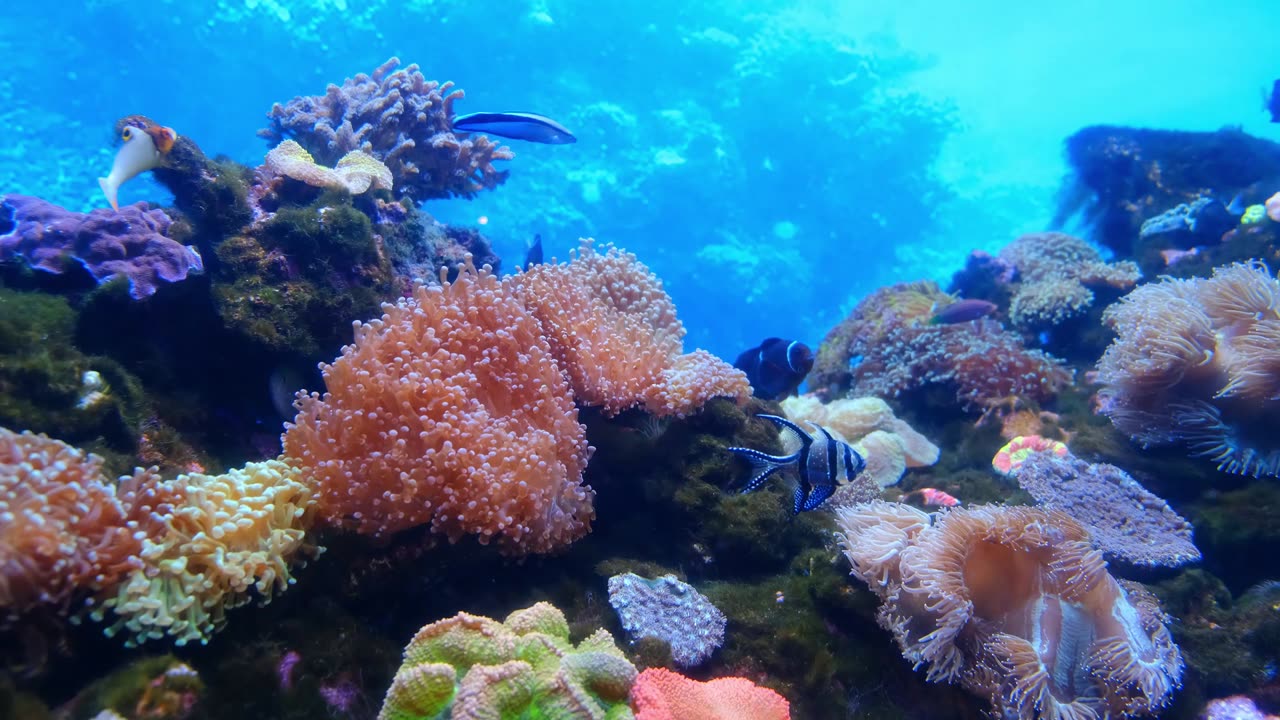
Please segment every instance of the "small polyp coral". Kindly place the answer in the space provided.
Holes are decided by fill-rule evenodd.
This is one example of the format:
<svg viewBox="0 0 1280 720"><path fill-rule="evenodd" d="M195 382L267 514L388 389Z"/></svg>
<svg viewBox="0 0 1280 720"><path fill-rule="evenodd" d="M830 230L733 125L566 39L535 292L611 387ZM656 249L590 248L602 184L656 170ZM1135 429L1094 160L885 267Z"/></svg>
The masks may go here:
<svg viewBox="0 0 1280 720"><path fill-rule="evenodd" d="M1062 512L1022 507L981 506L944 512L936 519L907 506L877 501L836 510L841 543L857 577L882 599L878 622L893 634L907 659L926 667L929 681L957 683L990 701L996 715L1023 720L1073 720L1102 717L1128 717L1156 713L1166 705L1180 682L1184 664L1153 598L1137 585L1122 585L1108 574L1101 553L1090 548L1090 537L1085 528Z"/></svg>
<svg viewBox="0 0 1280 720"><path fill-rule="evenodd" d="M1103 318L1118 335L1098 362L1101 408L1117 428L1143 446L1184 443L1194 456L1210 458L1221 471L1255 476L1280 475L1280 447L1271 431L1280 416L1280 283L1261 262L1249 262L1216 268L1212 277L1183 280L1169 278L1140 287L1109 308Z"/></svg>
<svg viewBox="0 0 1280 720"><path fill-rule="evenodd" d="M404 660L386 695L378 720L515 720L519 718L544 718L559 720L621 720L632 717L626 702L637 672L603 628L574 646L569 640L569 627L563 614L552 605L542 602L510 614L504 622L463 613L425 625L405 648Z"/></svg>
<svg viewBox="0 0 1280 720"><path fill-rule="evenodd" d="M1099 289L1126 290L1133 287L1141 275L1137 265L1128 261L1106 263L1100 252L1085 241L1063 233L1045 232L1021 236L1000 251L997 258L1015 271L1016 283L1009 310L1009 317L1016 326L1034 328L1057 325L1086 311L1095 301L1094 291Z"/></svg>

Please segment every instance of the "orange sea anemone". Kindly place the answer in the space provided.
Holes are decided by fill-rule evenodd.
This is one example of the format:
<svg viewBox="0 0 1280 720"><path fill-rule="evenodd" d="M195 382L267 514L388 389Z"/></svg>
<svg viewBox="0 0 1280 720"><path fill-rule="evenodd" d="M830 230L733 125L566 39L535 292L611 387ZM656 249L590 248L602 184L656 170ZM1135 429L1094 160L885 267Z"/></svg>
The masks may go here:
<svg viewBox="0 0 1280 720"><path fill-rule="evenodd" d="M854 571L884 601L877 620L894 635L907 659L927 668L928 680L957 683L990 701L997 716L1022 720L1078 720L1082 718L1127 717L1157 712L1168 703L1181 678L1183 662L1153 598L1137 585L1123 586L1108 574L1101 552L1091 549L1089 535L1083 526L1061 512L1027 507L980 506L943 512L931 526L928 514L900 505L877 501L837 510L842 545Z"/></svg>

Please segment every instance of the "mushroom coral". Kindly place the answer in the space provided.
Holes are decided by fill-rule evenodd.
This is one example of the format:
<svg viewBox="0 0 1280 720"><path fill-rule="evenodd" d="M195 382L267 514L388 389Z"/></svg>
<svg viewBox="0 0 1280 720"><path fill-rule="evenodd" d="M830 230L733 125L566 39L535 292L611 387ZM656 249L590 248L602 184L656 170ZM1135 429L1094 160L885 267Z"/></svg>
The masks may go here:
<svg viewBox="0 0 1280 720"><path fill-rule="evenodd" d="M876 501L837 510L841 544L857 575L883 600L877 620L896 638L906 659L926 667L929 681L957 683L990 701L997 716L1027 720L1076 720L1149 714L1164 708L1180 681L1184 663L1153 597L1136 585L1121 585L1107 571L1102 555L1090 547L1087 530L1062 512L1025 507L981 506L944 512L931 524L931 516L905 505Z"/></svg>

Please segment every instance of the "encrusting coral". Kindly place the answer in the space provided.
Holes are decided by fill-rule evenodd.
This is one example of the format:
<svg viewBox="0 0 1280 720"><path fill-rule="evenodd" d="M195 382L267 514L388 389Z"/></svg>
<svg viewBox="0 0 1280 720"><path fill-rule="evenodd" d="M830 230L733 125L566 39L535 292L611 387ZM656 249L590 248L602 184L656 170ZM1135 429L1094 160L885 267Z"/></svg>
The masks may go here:
<svg viewBox="0 0 1280 720"><path fill-rule="evenodd" d="M852 572L882 599L878 622L893 634L907 660L927 667L929 681L957 683L990 701L997 716L1022 720L1078 720L1082 718L1125 717L1155 713L1168 703L1181 678L1184 663L1153 598L1137 585L1121 585L1108 573L1101 553L1090 548L1090 536L1083 526L1061 512L1027 507L980 506L943 512L936 518L905 505L876 501L836 510L841 545L853 568Z"/></svg>
<svg viewBox="0 0 1280 720"><path fill-rule="evenodd" d="M453 541L472 533L482 542L497 541L504 550L515 554L549 552L586 535L593 515L591 490L580 482L590 451L568 386L537 321L513 291L487 270L468 267L454 281L431 287L418 286L411 297L385 307L382 318L356 327L355 339L333 363L322 366L327 393L298 398L299 414L283 436L284 454L316 490L321 522L381 536L424 524Z"/></svg>
<svg viewBox="0 0 1280 720"><path fill-rule="evenodd" d="M1273 431L1280 414L1280 283L1261 262L1250 262L1216 268L1212 277L1180 280L1170 278L1138 288L1105 311L1104 320L1118 335L1098 363L1097 380L1103 387L1099 394L1101 412L1110 417L1115 427L1145 447L1185 442L1193 456L1210 458L1224 472L1256 476L1280 475L1280 448Z"/></svg>
<svg viewBox="0 0 1280 720"><path fill-rule="evenodd" d="M560 720L622 720L633 717L626 703L637 671L602 628L575 646L569 641L569 627L563 614L552 605L542 602L514 612L501 623L490 618L463 613L425 625L405 648L403 664L397 672L378 716L379 720L496 720L510 718L544 718Z"/></svg>

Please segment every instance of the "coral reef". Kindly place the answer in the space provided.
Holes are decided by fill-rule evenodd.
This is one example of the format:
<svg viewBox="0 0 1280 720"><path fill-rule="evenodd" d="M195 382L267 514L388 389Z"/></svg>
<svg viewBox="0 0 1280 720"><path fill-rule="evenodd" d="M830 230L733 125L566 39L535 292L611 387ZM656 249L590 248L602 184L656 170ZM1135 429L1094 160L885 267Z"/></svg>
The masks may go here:
<svg viewBox="0 0 1280 720"><path fill-rule="evenodd" d="M453 282L434 287L419 286L412 297L386 307L382 318L357 327L355 340L338 359L322 368L327 392L298 399L299 413L284 435L284 455L317 490L318 516L326 524L381 536L424 524L455 542L468 533L516 554L547 552L570 543L588 532L593 494L580 480L590 452L567 384L536 321L513 290L486 270L470 267Z"/></svg>
<svg viewBox="0 0 1280 720"><path fill-rule="evenodd" d="M915 282L879 289L860 302L846 319L825 337L809 383L822 398L835 398L846 392L890 398L935 384L953 387L957 403L969 409L984 410L1016 398L1045 403L1071 380L1071 375L1057 360L1038 350L1026 350L1020 338L989 317L958 324L928 324L936 304L946 305L953 301L932 282Z"/></svg>
<svg viewBox="0 0 1280 720"><path fill-rule="evenodd" d="M299 96L284 104L275 104L268 115L270 125L258 133L273 143L293 139L322 164L335 165L346 154L355 151L365 152L390 168L396 191L417 201L454 196L470 197L485 189L493 189L505 180L508 172L496 170L492 162L514 158L514 153L482 136L456 135L452 129L453 103L463 97L463 91L425 79L415 63L398 70L399 58L392 58L367 75L362 73L344 81L342 86L330 84L323 96Z"/></svg>
<svg viewBox="0 0 1280 720"><path fill-rule="evenodd" d="M790 706L786 699L769 689L758 686L745 678L731 677L699 682L662 668L648 668L638 675L632 693L632 703L636 711L636 720L790 720Z"/></svg>
<svg viewBox="0 0 1280 720"><path fill-rule="evenodd" d="M997 260L1013 268L1015 281L1009 308L1009 319L1017 326L1031 329L1055 326L1086 311L1094 302L1096 290L1109 290L1107 301L1115 299L1123 291L1133 287L1141 275L1137 265L1128 261L1106 263L1096 249L1083 240L1062 233L1047 232L1024 235L1001 249Z"/></svg>
<svg viewBox="0 0 1280 720"><path fill-rule="evenodd" d="M82 267L100 284L119 278L127 279L131 297L140 299L152 296L161 282L176 282L186 279L189 273L203 271L202 257L191 247L182 245L168 235L172 221L161 209L146 210L146 203L137 203L115 210L99 209L87 214L69 211L38 198L20 195L0 195L0 261L22 257L34 268L56 274L62 273L74 263Z"/></svg>
<svg viewBox="0 0 1280 720"><path fill-rule="evenodd" d="M683 669L702 665L723 643L726 619L723 613L694 588L670 575L648 580L631 572L610 577L608 581L609 601L618 614L633 643L644 638L652 638L668 643L672 660Z"/></svg>
<svg viewBox="0 0 1280 720"><path fill-rule="evenodd" d="M1255 476L1280 474L1280 449L1269 429L1276 425L1280 403L1280 284L1263 264L1257 262L1217 268L1211 278L1186 280L1167 279L1140 287L1108 309L1103 317L1118 336L1097 363L1100 407L1118 429L1144 447L1184 442L1193 456L1213 459L1220 471Z"/></svg>
<svg viewBox="0 0 1280 720"><path fill-rule="evenodd" d="M722 396L743 399L751 394L746 374L703 350L681 355L685 329L677 318L675 306L658 279L634 255L610 246L604 254L595 251L591 240L584 240L575 258L567 263L537 265L513 277L511 283L539 322L557 360L567 373L576 398L585 405L598 406L610 415L637 406L657 416L681 416L695 411L712 397Z"/></svg>
<svg viewBox="0 0 1280 720"><path fill-rule="evenodd" d="M1061 458L1069 455L1069 450L1064 443L1036 435L1020 436L1014 437L996 453L991 462L992 467L1002 475L1012 475L1030 458L1040 454L1045 454Z"/></svg>
<svg viewBox="0 0 1280 720"><path fill-rule="evenodd" d="M603 628L575 646L569 642L569 628L563 613L545 601L512 613L503 622L464 613L423 626L405 649L403 665L396 674L379 715L379 720L480 720L484 718L544 717L571 720L621 720L632 716L626 703L637 673Z"/></svg>
<svg viewBox="0 0 1280 720"><path fill-rule="evenodd" d="M1031 494L1042 507L1062 511L1088 529L1095 545L1110 560L1118 560L1140 566L1176 567L1200 559L1201 553L1193 543L1193 527L1163 500L1151 493L1121 469L1110 464L1091 464L1069 455L1064 457L1041 451L1032 453L1012 473L1020 486Z"/></svg>
<svg viewBox="0 0 1280 720"><path fill-rule="evenodd" d="M996 714L1025 720L1136 716L1157 712L1168 703L1182 676L1183 662L1153 598L1138 586L1123 586L1108 574L1101 553L1089 548L1089 534L1080 524L1061 512L1031 508L984 506L946 511L937 520L908 506L877 502L837 510L841 545L857 577L882 599L878 622L893 634L908 661L927 666L930 681L958 683L989 701Z"/></svg>
<svg viewBox="0 0 1280 720"><path fill-rule="evenodd" d="M1189 132L1092 125L1077 132L1066 140L1066 156L1074 172L1061 194L1056 226L1080 211L1093 228L1098 241L1123 258L1136 256L1134 244L1144 221L1181 203L1192 203L1209 187L1216 196L1228 199L1267 178L1280 177L1280 145L1248 135L1237 129L1225 129L1214 132Z"/></svg>

